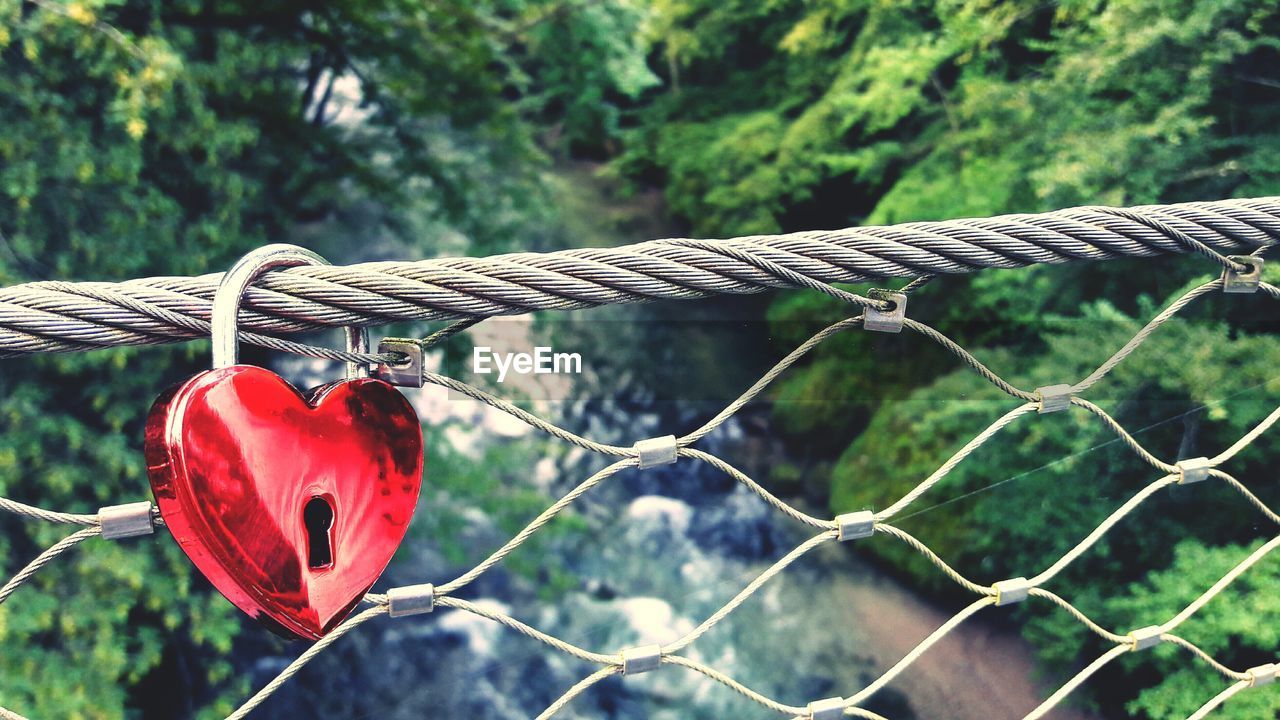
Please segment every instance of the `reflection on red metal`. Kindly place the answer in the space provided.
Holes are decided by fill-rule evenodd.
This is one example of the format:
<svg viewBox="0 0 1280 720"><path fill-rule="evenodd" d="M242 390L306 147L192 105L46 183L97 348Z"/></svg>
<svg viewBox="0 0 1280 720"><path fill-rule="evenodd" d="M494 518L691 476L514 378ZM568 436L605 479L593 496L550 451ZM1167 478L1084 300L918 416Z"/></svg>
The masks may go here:
<svg viewBox="0 0 1280 720"><path fill-rule="evenodd" d="M183 550L218 590L242 610L284 636L317 640L345 618L382 572L404 536L416 504L422 479L423 443L418 419L410 404L393 386L367 377L336 382L315 389L308 399L276 374L258 367L238 365L201 373L159 397L151 411L146 428L146 455L150 481L165 523Z"/></svg>

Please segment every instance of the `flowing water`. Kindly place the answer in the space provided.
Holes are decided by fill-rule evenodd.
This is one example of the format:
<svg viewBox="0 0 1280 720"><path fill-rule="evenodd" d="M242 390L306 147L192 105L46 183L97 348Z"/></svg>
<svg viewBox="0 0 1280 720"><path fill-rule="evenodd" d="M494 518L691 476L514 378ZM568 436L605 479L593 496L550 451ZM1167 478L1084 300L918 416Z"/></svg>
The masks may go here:
<svg viewBox="0 0 1280 720"><path fill-rule="evenodd" d="M676 639L712 614L769 565L816 531L784 516L733 479L706 464L684 459L671 466L621 472L576 502L570 528L518 553L459 594L581 647L602 652ZM628 445L638 439L692 430L720 410L784 353L769 343L758 300L721 301L589 311L547 325L501 319L487 324L470 339L503 352L544 344L583 355L583 375L510 377L493 392L525 401L536 412L598 441ZM783 703L798 705L833 695L849 696L873 681L961 607L923 600L886 576L847 545L831 544L797 561L684 653ZM265 715L296 717L300 711L342 717L529 719L595 668L485 619L449 609L432 615L367 624L335 646L267 708ZM999 626L1005 610L989 610L958 629L867 705L895 720L918 718L980 719L1021 717L1052 690L1034 683L1032 651L1015 632ZM478 402L435 388L410 391L429 432L441 432L478 462L495 451L529 459L528 468L492 468L504 481L542 493L546 506L609 461L553 440ZM564 717L688 719L779 716L691 670L666 666L648 675L607 680L572 703ZM463 507L431 485L431 459L420 516L449 510L461 516L448 538L415 531L380 587L453 578L469 565L445 558L443 545L461 543L474 563L514 534L479 507ZM755 402L696 445L761 480L787 452L771 431L769 406ZM288 368L303 384L332 375L336 368L297 362ZM288 652L259 662L255 686L264 683L289 660ZM470 381L481 380L463 363L444 371ZM1055 718L1083 717L1063 710Z"/></svg>
<svg viewBox="0 0 1280 720"><path fill-rule="evenodd" d="M816 532L786 517L726 475L703 463L683 459L672 466L620 472L579 499L569 516L458 594L586 649L603 652L676 639L719 609L759 573ZM582 374L510 377L501 385L471 372L469 359L454 357L441 368L446 374L477 383L596 441L627 445L644 438L689 432L716 414L790 349L775 346L762 319L768 298L746 297L544 314L534 324L526 320L491 320L469 331L467 341L502 351L530 351L539 344L582 355ZM259 711L258 718L330 717L530 719L595 668L489 620L450 609L434 614L368 623L332 646ZM869 684L963 606L924 600L860 557L855 546L831 544L803 557L684 652L768 696L793 705L856 692ZM415 525L388 573L375 588L452 579L496 549L555 499L609 461L548 437L497 410L439 388L408 390L430 435L448 442L452 459L431 458ZM989 720L1021 717L1052 690L1036 682L1031 650L996 608L963 624L866 705L893 719ZM564 718L689 720L781 717L691 670L666 665L648 675L608 679L571 703ZM764 483L788 451L774 434L769 405L758 401L696 444ZM300 651L247 627L236 652L250 667L252 688L266 683ZM797 487L771 488L808 511L819 516L827 477L805 477ZM282 361L281 371L303 386L332 379L341 369L323 362ZM661 235L660 209L649 203L641 207L629 241ZM1072 720L1087 716L1065 709L1051 717Z"/></svg>

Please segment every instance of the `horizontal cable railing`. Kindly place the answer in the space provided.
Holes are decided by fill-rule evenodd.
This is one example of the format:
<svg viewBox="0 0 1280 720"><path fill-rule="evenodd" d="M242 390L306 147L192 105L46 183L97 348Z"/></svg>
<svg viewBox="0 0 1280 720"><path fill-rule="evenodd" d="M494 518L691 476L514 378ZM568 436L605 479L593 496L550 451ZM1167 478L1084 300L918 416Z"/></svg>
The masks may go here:
<svg viewBox="0 0 1280 720"><path fill-rule="evenodd" d="M607 304L698 298L718 294L744 294L785 287L811 288L866 307L875 301L831 288L830 283L850 283L882 278L918 278L996 268L1198 252L1225 266L1240 268L1220 253L1248 252L1280 242L1280 197L1130 208L1085 207L1047 213L744 237L720 241L668 239L606 249L576 249L544 254L520 253L481 258L455 258L294 268L270 274L247 293L240 319L244 341L299 352L275 336L328 326L373 326L408 320L469 320L543 310L572 310ZM117 283L45 281L0 288L0 357L39 352L67 352L119 345L153 344L207 336L213 298L220 274L195 277L157 277ZM322 354L343 360L339 351Z"/></svg>
<svg viewBox="0 0 1280 720"><path fill-rule="evenodd" d="M607 677L635 675L673 666L701 674L775 713L808 720L881 717L865 704L956 628L989 608L1032 600L1051 604L1113 646L1024 716L1041 718L1113 659L1167 642L1232 683L1191 717L1201 718L1239 693L1275 679L1275 664L1231 669L1174 631L1280 545L1280 516L1226 469L1228 462L1280 422L1280 406L1212 458L1163 459L1147 449L1104 408L1082 397L1171 319L1203 297L1223 292L1257 292L1280 301L1280 289L1258 278L1264 249L1280 242L1280 197L1128 209L1086 208L1043 214L714 241L666 240L615 249L335 267L308 267L270 273L247 296L244 338L295 352L322 354L315 349L257 333L288 333L324 325L375 324L407 319L455 319L466 325L488 316L549 309L572 309L608 303L752 292L774 287L805 287L847 300L863 314L832 324L797 347L703 426L625 446L594 442L467 383L427 371L423 382L466 394L563 441L615 460L557 500L480 563L455 577L366 595L364 608L309 648L229 717L244 718L325 649L359 626L384 616L401 619L444 610L482 616L594 668L536 717L549 719ZM671 643L627 648L586 649L460 594L592 490L619 474L670 464L704 463L730 476L778 512L814 531L688 632ZM697 448L699 441L757 397L809 351L842 332L904 329L938 345L1012 399L1011 407L902 497L882 508L819 518L795 507L725 460ZM687 650L771 582L786 582L786 570L820 547L851 542L901 542L975 598L871 684L833 698L769 697L691 656ZM888 304L833 287L829 284L885 277L921 278L982 268L1179 253L1199 252L1222 277L1202 283L1171 302L1093 372L1073 383L1020 389L939 330L905 316L905 294ZM1009 428L1055 411L1080 413L1110 432L1152 471L1152 479L1060 558L1030 577L972 579L948 565L945 557L890 521L917 507L969 456ZM1243 512L1255 513L1274 526L1273 536L1174 617L1138 629L1106 629L1049 587L1056 578L1153 497L1170 487L1222 483L1240 495ZM0 290L0 352L13 355L171 341L205 335L217 275L198 278L158 278L120 283L33 283ZM92 537L115 539L151 533L158 516L149 502L103 508L97 515L60 513L0 497L0 510L38 521L80 526L16 573L0 590L0 604L45 565ZM371 362L380 356L337 352L325 356ZM0 707L0 718L22 717Z"/></svg>

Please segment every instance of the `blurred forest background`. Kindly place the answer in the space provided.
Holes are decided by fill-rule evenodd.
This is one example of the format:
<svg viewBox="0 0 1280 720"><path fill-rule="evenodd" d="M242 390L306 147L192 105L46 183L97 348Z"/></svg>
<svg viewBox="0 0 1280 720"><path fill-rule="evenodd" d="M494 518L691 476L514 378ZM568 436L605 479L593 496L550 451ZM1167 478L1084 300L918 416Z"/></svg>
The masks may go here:
<svg viewBox="0 0 1280 720"><path fill-rule="evenodd" d="M219 271L254 245L299 241L343 262L616 243L652 226L593 207L602 194L619 203L655 197L659 222L699 238L1042 210L1085 204L1125 205L1280 194L1280 6L1271 0L802 1L798 0L337 0L325 3L219 0L0 0L0 284L46 279L101 280ZM38 718L217 717L248 694L244 628L230 605L198 579L174 543L98 543L57 562L0 609L0 704ZM838 512L884 507L1005 410L996 391L930 343L855 333L825 344L771 390L772 416L788 458L770 466L765 486ZM0 371L0 495L63 510L88 511L146 493L140 427L150 398L166 385L207 366L207 343L4 361ZM928 501L950 507L901 524L962 571L989 582L1047 567L1153 474L1084 413L1061 413L1025 425L996 451L967 460ZM912 300L913 316L942 329L1023 388L1082 378L1177 293L1214 272L1194 258L1011 270L938 280ZM1209 298L1168 326L1090 395L1162 457L1213 455L1269 413L1280 396L1280 325L1275 308L1253 298ZM1131 629L1172 616L1274 530L1230 488L1209 485L1166 490L1055 581L1054 588L1108 628ZM1075 700L1105 717L1182 718L1225 686L1221 677L1175 648L1163 647L1108 667ZM1280 562L1264 561L1186 626L1184 635L1235 669L1274 660L1280 643ZM507 486L432 435L432 483L519 526L543 505L535 489ZM1049 677L1060 677L1103 651L1102 641L1047 604L1027 603L1016 612ZM779 292L764 309L777 357L849 310L822 295ZM876 542L858 548L918 592L945 604L960 596L926 561L898 543ZM0 517L0 575L9 576L65 530ZM1233 460L1230 471L1274 507L1280 502L1271 440L1265 437ZM1242 693L1218 716L1259 719L1280 715L1280 690ZM551 572L552 586L572 593L576 579ZM180 700L159 708L149 698L161 688ZM432 520L439 533L463 521L461 514ZM992 481L1017 475L1035 476L1005 489ZM532 458L502 458L511 475Z"/></svg>

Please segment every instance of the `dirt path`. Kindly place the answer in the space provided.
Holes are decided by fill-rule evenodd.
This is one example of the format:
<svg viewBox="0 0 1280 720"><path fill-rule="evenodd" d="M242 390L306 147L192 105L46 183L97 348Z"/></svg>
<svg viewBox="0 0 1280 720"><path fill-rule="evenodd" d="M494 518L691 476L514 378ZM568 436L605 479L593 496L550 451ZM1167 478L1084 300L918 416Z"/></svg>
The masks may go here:
<svg viewBox="0 0 1280 720"><path fill-rule="evenodd" d="M1034 680L1035 661L1032 648L1016 631L1004 629L998 624L1007 611L993 608L980 611L936 644L889 687L900 691L920 720L1019 720L1053 692L1054 687L1046 687ZM844 601L848 627L858 628L863 643L859 653L869 658L879 673L888 669L951 617L950 613L925 601L864 563L837 573L836 590ZM1096 720L1096 716L1070 708L1059 708L1046 716L1052 720Z"/></svg>

